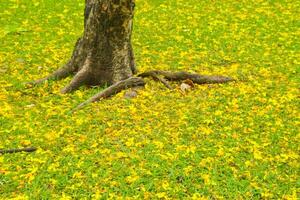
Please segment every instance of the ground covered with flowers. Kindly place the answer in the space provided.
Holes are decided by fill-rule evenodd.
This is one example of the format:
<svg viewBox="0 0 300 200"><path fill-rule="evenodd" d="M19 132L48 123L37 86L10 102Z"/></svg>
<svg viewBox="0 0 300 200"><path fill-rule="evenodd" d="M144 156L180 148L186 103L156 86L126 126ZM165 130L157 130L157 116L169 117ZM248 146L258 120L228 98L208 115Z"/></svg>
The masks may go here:
<svg viewBox="0 0 300 200"><path fill-rule="evenodd" d="M69 110L104 88L83 88L71 94L63 95L58 91L72 79L52 81L28 89L23 83L49 74L67 61L77 38L82 34L84 0L55 1L51 0L8 0L0 2L0 149L34 146L39 149L33 153L0 154L0 199L117 199L180 199L298 199L300 186L299 177L299 56L299 2L288 0L265 1L249 0L236 1L185 0L137 0L133 42L139 72L153 69L182 70L204 74L218 74L233 77L238 81L222 85L201 85L183 95L178 88L171 92L160 84L148 80L145 89L140 91L138 97L130 100L124 99L123 92L112 98L86 107L74 114L70 114Z"/></svg>

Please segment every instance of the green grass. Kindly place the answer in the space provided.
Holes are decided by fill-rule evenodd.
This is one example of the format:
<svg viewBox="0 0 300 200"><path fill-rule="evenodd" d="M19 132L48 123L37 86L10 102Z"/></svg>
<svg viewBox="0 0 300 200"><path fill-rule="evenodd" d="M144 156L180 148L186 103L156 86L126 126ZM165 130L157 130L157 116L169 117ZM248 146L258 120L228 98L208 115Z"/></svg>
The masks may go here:
<svg viewBox="0 0 300 200"><path fill-rule="evenodd" d="M68 114L71 109L100 90L102 88L83 88L71 94L61 95L59 91L71 78L26 89L21 83L47 75L67 61L77 38L82 34L84 1L74 0L55 1L51 0L0 0L0 148L17 148L27 146L35 146L39 148L38 152L0 155L0 199L65 199L134 198L156 199L160 198L183 199L298 199L300 186L299 169L299 31L299 2L290 0L256 1L167 0L137 1L133 41L139 72L151 69L184 70L205 74L220 74L236 78L238 82L223 85L199 86L184 96L177 90L171 92L162 86L149 80L145 89L136 99L124 100L121 94L108 100L90 105L73 115Z"/></svg>

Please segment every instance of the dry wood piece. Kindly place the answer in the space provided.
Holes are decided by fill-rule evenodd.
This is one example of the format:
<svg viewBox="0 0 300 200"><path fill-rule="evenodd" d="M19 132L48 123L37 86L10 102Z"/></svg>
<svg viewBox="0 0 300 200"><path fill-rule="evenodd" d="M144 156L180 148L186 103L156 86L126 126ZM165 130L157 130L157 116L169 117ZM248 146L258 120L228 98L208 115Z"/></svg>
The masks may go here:
<svg viewBox="0 0 300 200"><path fill-rule="evenodd" d="M36 151L38 149L35 147L27 147L29 148L14 149L2 149L0 150L0 154L14 153L23 152L28 152L28 153Z"/></svg>
<svg viewBox="0 0 300 200"><path fill-rule="evenodd" d="M86 101L77 106L76 108L71 111L73 112L77 110L90 103L94 102L99 101L102 99L104 99L116 94L120 92L125 89L136 87L144 86L145 84L144 80L142 78L138 77L132 77L125 80L121 81L118 82L105 89L99 93L95 95Z"/></svg>
<svg viewBox="0 0 300 200"><path fill-rule="evenodd" d="M194 83L197 84L205 84L224 83L232 81L234 81L235 80L229 77L219 76L214 76L200 75L198 74L181 71L182 72L175 72L156 70L151 70L153 71L148 71L138 75L140 77L145 77L162 76L166 79L170 81L181 81L189 79L190 80Z"/></svg>

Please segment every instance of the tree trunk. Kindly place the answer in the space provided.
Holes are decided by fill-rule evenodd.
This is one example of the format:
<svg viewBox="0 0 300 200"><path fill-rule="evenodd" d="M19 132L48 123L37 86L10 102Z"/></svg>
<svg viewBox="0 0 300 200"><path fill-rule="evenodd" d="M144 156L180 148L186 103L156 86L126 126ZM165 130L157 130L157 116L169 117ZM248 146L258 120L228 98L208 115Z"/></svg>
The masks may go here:
<svg viewBox="0 0 300 200"><path fill-rule="evenodd" d="M82 85L101 85L105 84L110 85L130 77L136 73L133 50L131 43L131 37L133 24L134 4L135 6L134 0L85 0L84 25L84 32L82 37L77 40L72 56L66 65L49 76L36 82L41 82L50 78L61 79L66 77L69 75L76 74L70 84L61 91L65 93L75 90Z"/></svg>

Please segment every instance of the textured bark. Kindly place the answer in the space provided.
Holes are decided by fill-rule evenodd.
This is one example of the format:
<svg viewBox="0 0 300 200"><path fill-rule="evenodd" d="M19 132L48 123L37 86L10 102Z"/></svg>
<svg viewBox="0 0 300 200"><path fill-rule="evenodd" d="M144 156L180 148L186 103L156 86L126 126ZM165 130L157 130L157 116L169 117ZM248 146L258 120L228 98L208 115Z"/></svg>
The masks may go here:
<svg viewBox="0 0 300 200"><path fill-rule="evenodd" d="M78 39L74 48L71 58L66 65L56 71L47 77L36 81L33 83L39 83L49 79L61 79L75 73L75 75L71 83L64 88L61 92L66 93L75 90L82 85L101 85L106 84L110 85L122 80L127 79L136 73L136 69L134 59L134 55L131 43L131 37L133 24L134 6L134 0L85 0L84 23L84 32L82 37Z"/></svg>

